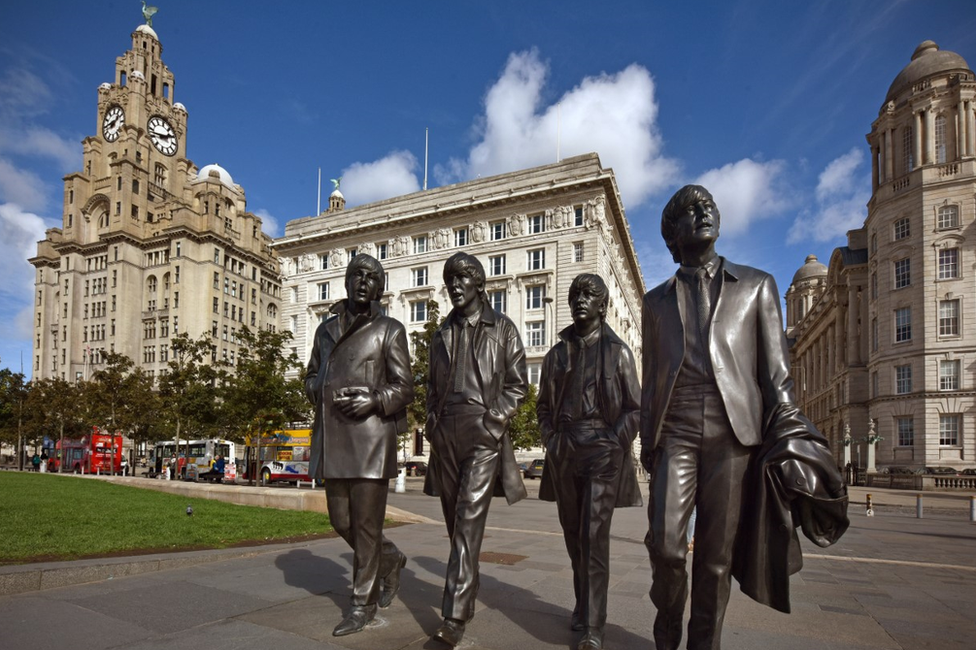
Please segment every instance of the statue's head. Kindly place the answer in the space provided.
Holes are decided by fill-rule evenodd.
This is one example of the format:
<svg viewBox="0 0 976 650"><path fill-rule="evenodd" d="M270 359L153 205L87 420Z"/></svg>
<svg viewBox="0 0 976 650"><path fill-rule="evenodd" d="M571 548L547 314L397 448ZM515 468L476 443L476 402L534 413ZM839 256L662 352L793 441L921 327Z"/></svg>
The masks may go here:
<svg viewBox="0 0 976 650"><path fill-rule="evenodd" d="M598 274L580 274L574 278L568 292L568 302L574 322L578 330L581 326L586 327L605 320L609 302L609 291L604 281Z"/></svg>
<svg viewBox="0 0 976 650"><path fill-rule="evenodd" d="M383 289L385 276L382 264L370 255L362 254L357 254L348 264L345 275L345 284L348 300L355 303L368 305L372 301L378 299Z"/></svg>
<svg viewBox="0 0 976 650"><path fill-rule="evenodd" d="M484 293L486 275L482 263L474 256L462 251L451 256L445 263L443 277L453 306L463 310L470 306L474 300Z"/></svg>
<svg viewBox="0 0 976 650"><path fill-rule="evenodd" d="M671 198L662 212L661 229L662 236L675 262L681 263L680 250L685 244L700 242L713 244L719 235L720 223L720 214L712 196L707 189L699 185L686 185L677 191ZM707 228L702 225L707 224Z"/></svg>

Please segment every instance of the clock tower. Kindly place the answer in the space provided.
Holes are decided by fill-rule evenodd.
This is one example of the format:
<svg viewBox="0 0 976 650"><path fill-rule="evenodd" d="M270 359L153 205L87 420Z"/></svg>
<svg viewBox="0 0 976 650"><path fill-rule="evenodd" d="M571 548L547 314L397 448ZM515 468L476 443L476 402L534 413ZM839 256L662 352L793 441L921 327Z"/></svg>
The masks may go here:
<svg viewBox="0 0 976 650"><path fill-rule="evenodd" d="M217 350L213 356L232 363L237 355L237 334L243 327L276 329L280 286L277 260L270 250L271 239L261 231L261 219L247 210L244 189L219 165L208 165L199 170L187 156L188 111L175 97L175 77L162 60L162 44L151 25L139 25L131 35L132 48L116 59L114 81L98 86L95 134L83 139L83 170L65 176L62 227L49 229L30 262L36 267L33 376L39 378L87 379L110 351L125 354L153 376L166 372L172 338L183 331L194 339L205 333L213 337Z"/></svg>

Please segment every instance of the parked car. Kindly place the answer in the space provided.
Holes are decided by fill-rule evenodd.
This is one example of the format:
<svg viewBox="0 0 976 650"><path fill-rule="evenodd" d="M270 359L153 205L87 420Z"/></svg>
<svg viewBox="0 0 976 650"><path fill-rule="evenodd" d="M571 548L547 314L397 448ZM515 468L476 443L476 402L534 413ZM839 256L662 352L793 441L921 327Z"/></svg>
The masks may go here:
<svg viewBox="0 0 976 650"><path fill-rule="evenodd" d="M920 473L920 470L911 467L903 466L888 466L879 468L879 473L883 474L898 475L911 475Z"/></svg>
<svg viewBox="0 0 976 650"><path fill-rule="evenodd" d="M976 468L966 468L966 469L961 470L960 475L967 476L972 476L976 475Z"/></svg>
<svg viewBox="0 0 976 650"><path fill-rule="evenodd" d="M544 459L536 459L529 463L524 472L525 479L539 479L541 478L544 466Z"/></svg>
<svg viewBox="0 0 976 650"><path fill-rule="evenodd" d="M409 461L404 464L407 476L425 476L427 472L427 463L420 461Z"/></svg>
<svg viewBox="0 0 976 650"><path fill-rule="evenodd" d="M938 466L932 466L930 467L925 467L922 473L928 475L953 476L958 475L958 470L952 467Z"/></svg>

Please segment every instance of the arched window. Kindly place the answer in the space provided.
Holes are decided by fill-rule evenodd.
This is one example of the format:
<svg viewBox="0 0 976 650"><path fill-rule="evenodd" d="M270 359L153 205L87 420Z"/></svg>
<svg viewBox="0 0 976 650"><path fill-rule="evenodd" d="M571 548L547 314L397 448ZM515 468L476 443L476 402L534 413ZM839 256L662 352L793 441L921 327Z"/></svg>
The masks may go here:
<svg viewBox="0 0 976 650"><path fill-rule="evenodd" d="M156 276L152 275L154 276L150 276L147 280L147 288L150 293L155 293L157 290L157 284L158 284Z"/></svg>

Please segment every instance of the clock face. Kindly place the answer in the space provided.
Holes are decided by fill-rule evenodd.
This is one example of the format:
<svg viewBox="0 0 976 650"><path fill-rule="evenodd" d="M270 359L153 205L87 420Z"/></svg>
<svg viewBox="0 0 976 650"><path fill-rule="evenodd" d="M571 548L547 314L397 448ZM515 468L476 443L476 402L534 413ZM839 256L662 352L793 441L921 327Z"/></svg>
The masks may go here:
<svg viewBox="0 0 976 650"><path fill-rule="evenodd" d="M124 111L119 105L113 105L106 111L102 125L104 139L109 142L113 142L118 139L122 128L125 122Z"/></svg>
<svg viewBox="0 0 976 650"><path fill-rule="evenodd" d="M148 122L148 130L150 138L154 146L164 155L171 156L175 154L177 149L177 140L175 131L171 124L161 116L152 116Z"/></svg>

